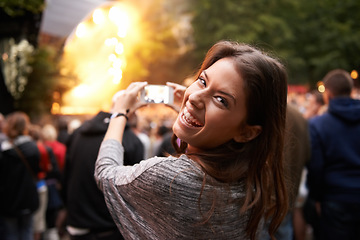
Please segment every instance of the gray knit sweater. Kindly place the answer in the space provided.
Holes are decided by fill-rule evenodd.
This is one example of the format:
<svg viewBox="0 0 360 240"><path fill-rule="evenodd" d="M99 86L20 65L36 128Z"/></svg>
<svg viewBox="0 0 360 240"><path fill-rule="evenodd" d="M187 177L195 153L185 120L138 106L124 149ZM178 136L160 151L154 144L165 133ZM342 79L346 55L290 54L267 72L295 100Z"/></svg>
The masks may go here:
<svg viewBox="0 0 360 240"><path fill-rule="evenodd" d="M96 164L95 177L99 187L104 194L107 205L114 220L125 239L246 239L244 231L248 218L247 214L240 214L240 207L244 197L243 184L227 184L221 183L208 176L204 184L204 173L196 163L183 154L180 158L172 157L162 158L156 157L143 161L133 166L123 166L123 157L124 149L118 141L110 139L102 143ZM210 216L207 222L203 223ZM215 208L211 207L215 204Z"/></svg>

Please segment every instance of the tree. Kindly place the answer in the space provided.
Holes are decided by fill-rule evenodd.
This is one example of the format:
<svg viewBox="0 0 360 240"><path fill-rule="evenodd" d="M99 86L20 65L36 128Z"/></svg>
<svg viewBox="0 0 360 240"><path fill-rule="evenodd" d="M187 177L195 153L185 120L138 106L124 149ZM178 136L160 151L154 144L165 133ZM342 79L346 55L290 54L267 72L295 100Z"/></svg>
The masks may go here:
<svg viewBox="0 0 360 240"><path fill-rule="evenodd" d="M360 27L358 23L360 18L357 14L352 14L360 11L360 2L355 0L336 1L334 0L327 0L325 1L310 1L305 5L300 5L300 11L303 13L298 17L298 21L293 27L298 39L293 45L298 55L303 59L305 72L309 81L314 85L330 70L337 68L342 68L350 72L353 69L358 67L360 63L360 56L358 53L360 50L360 44L358 40L360 37ZM294 74L296 71L296 65L293 65L291 69ZM301 74L299 71L297 75Z"/></svg>
<svg viewBox="0 0 360 240"><path fill-rule="evenodd" d="M10 16L17 16L26 14L26 12L30 12L34 14L38 14L42 12L44 8L45 5L44 0L16 0L18 1L10 0L2 0L0 3L0 9L1 7L4 11L6 13Z"/></svg>
<svg viewBox="0 0 360 240"><path fill-rule="evenodd" d="M16 109L21 110L29 114L30 117L35 121L39 120L42 115L50 114L51 109L53 101L53 95L55 91L59 89L58 73L57 64L58 60L57 57L56 50L50 47L44 47L46 46L36 49L30 61L30 65L32 70L28 77L28 82L22 95L15 103Z"/></svg>
<svg viewBox="0 0 360 240"><path fill-rule="evenodd" d="M195 57L197 61L203 57L207 49L215 42L222 39L234 40L252 44L271 52L280 57L287 66L289 74L289 83L296 83L308 84L312 86L323 77L326 72L334 68L343 68L349 71L359 66L360 58L360 44L358 40L360 36L359 17L356 13L360 11L360 2L355 0L348 0L340 1L334 0L312 1L275 0L271 1L259 0L244 0L240 2L233 0L220 1L200 0L193 2L194 16L193 24L195 33L196 53Z"/></svg>
<svg viewBox="0 0 360 240"><path fill-rule="evenodd" d="M23 91L21 88L14 91L14 89L8 89L8 83L10 82L14 83L14 77L8 78L9 74L3 72L6 67L8 59L21 59L19 62L27 64L27 59L21 56L9 56L10 49L6 49L12 40L14 44L10 44L11 45L19 44L22 42L26 42L33 46L37 47L37 37L40 25L41 14L44 7L44 0L33 0L25 1L21 0L17 1L9 0L2 0L0 3L0 47L2 55L1 62L2 67L0 69L0 82L1 101L0 110L3 114L7 114L15 110L14 97L15 97L14 93L18 90ZM20 87L28 80L24 78L26 74L17 77L21 82ZM11 69L12 74L22 71L19 69ZM23 55L20 52L19 55Z"/></svg>

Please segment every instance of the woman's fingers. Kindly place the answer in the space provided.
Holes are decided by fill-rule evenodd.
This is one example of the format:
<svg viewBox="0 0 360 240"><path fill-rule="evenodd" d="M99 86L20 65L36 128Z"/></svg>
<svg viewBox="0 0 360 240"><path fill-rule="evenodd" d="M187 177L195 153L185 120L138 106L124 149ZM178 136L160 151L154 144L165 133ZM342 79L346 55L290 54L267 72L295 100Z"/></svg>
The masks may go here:
<svg viewBox="0 0 360 240"><path fill-rule="evenodd" d="M182 93L182 95L183 95L186 89L186 87L182 85L176 83L168 82L167 81L166 85L173 88L174 90L174 92L178 93Z"/></svg>
<svg viewBox="0 0 360 240"><path fill-rule="evenodd" d="M173 88L174 90L174 105L181 105L183 100L184 95L186 90L186 87L182 85L170 82L167 82L166 85ZM173 108L176 110L180 109L179 108L179 106L174 106Z"/></svg>
<svg viewBox="0 0 360 240"><path fill-rule="evenodd" d="M114 111L125 111L129 109L129 111L134 111L141 105L137 104L137 98L138 94L147 84L147 82L134 82L129 85L127 89L120 92L116 100L114 109L116 110Z"/></svg>
<svg viewBox="0 0 360 240"><path fill-rule="evenodd" d="M134 92L133 91L137 92L143 88L149 83L146 82L133 82L128 86L129 87L125 90L128 91Z"/></svg>

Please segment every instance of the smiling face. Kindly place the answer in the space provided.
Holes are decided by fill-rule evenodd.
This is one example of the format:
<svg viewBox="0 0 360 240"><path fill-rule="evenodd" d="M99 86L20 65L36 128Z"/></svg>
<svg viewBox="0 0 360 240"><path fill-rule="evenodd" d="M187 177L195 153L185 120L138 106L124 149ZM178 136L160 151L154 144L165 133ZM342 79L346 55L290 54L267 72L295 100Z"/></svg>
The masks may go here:
<svg viewBox="0 0 360 240"><path fill-rule="evenodd" d="M236 70L232 58L224 58L219 60L202 72L197 80L186 90L181 110L175 123L174 122L173 130L177 137L188 143L188 149L206 149L216 147L225 143L233 139L238 142L243 142L248 141L257 136L262 129L258 126L254 126L250 127L245 124L246 112L246 106L243 79ZM249 136L249 131L256 134Z"/></svg>

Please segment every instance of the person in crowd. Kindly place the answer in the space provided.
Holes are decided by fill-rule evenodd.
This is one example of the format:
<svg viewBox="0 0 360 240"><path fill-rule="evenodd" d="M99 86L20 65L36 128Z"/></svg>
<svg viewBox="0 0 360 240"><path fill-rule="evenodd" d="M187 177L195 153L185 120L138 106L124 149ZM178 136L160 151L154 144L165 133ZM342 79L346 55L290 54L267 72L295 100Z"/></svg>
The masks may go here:
<svg viewBox="0 0 360 240"><path fill-rule="evenodd" d="M41 133L41 128L39 125L31 124L29 130L29 134L32 138L37 144L38 149L40 153L40 160L39 164L40 166L40 170L37 176L38 178L37 186L39 197L39 207L34 214L34 240L41 240L46 229L46 212L48 201L48 191L45 179L47 172L49 172L51 168L51 164L49 156L51 149L45 146L42 140Z"/></svg>
<svg viewBox="0 0 360 240"><path fill-rule="evenodd" d="M315 205L316 201L309 196L308 195L308 188L306 185L307 168L305 167L303 171L303 174L301 182L301 186L299 194L299 200L297 206L295 210L295 229L297 236L296 240L298 239L301 240L306 238L307 232L311 232L312 237L314 240L319 239L319 217L316 211ZM313 90L309 95L307 99L306 110L303 115L307 119L309 119L322 114L326 112L327 106L325 103L323 94L317 90ZM307 226L311 226L311 230L309 231Z"/></svg>
<svg viewBox="0 0 360 240"><path fill-rule="evenodd" d="M298 231L299 218L298 214L302 211L299 207L301 201L298 197L299 188L302 175L303 169L310 158L310 140L308 130L308 124L306 119L302 115L296 106L289 104L287 106L285 139L284 152L284 169L287 191L289 195L289 211L275 234L276 240L290 240L294 239L299 240L299 229ZM270 238L265 230L260 239L265 240Z"/></svg>
<svg viewBox="0 0 360 240"><path fill-rule="evenodd" d="M71 134L79 127L81 126L82 122L80 119L74 118L70 120L68 124L68 133Z"/></svg>
<svg viewBox="0 0 360 240"><path fill-rule="evenodd" d="M131 115L129 119L129 125L133 131L143 144L144 148L144 155L142 159L146 159L150 157L151 157L152 153L151 148L151 142L150 137L139 128L138 121L138 117L136 113L135 113Z"/></svg>
<svg viewBox="0 0 360 240"><path fill-rule="evenodd" d="M304 173L304 169L310 158L310 140L307 121L295 107L288 104L287 111L285 143L284 151L285 157L285 177L287 182L288 194L289 192L290 207L289 211L278 231L276 234L276 240L287 239L294 239L298 240L303 239L301 234L306 232L298 228L301 226L306 226L302 216L302 206L304 202L303 196L299 194L299 189L301 185L301 180Z"/></svg>
<svg viewBox="0 0 360 240"><path fill-rule="evenodd" d="M170 131L168 131L164 134L160 143L155 152L154 156L163 157L167 157L165 156L176 154L176 151L172 144L172 137L173 133L170 129Z"/></svg>
<svg viewBox="0 0 360 240"><path fill-rule="evenodd" d="M32 240L34 236L33 227L33 215L39 206L39 198L36 184L39 171L40 154L36 144L29 135L29 130L30 120L27 114L23 112L13 112L6 117L6 125L4 131L8 138L1 143L0 164L0 216L4 231L5 231L1 237L6 240L10 239L21 240Z"/></svg>
<svg viewBox="0 0 360 240"><path fill-rule="evenodd" d="M173 144L180 156L156 157L143 161L131 167L123 165L124 148L121 143L128 116L142 105L137 99L138 93L146 86L147 82L134 82L125 90L115 103L114 113L109 125L100 149L95 169L95 178L105 197L107 206L123 236L127 239L256 239L265 221L270 220L269 234L274 240L274 234L288 211L288 198L283 173L283 152L286 110L287 77L285 68L274 58L248 45L227 41L222 41L215 44L208 52L197 75L197 80L186 89L180 111L173 127Z"/></svg>
<svg viewBox="0 0 360 240"><path fill-rule="evenodd" d="M47 226L47 230L45 235L51 237L55 240L59 239L59 234L57 230L56 222L61 211L63 207L63 200L60 193L62 190L62 184L61 184L64 172L65 163L65 159L67 150L66 145L62 143L57 140L58 136L57 130L53 124L47 124L42 127L42 135L44 140L44 144L52 149L56 159L56 169L60 171L60 176L56 174L52 174L52 176L47 179L48 190L49 194L49 202L46 213Z"/></svg>
<svg viewBox="0 0 360 240"><path fill-rule="evenodd" d="M66 145L67 141L69 137L68 126L68 122L65 118L61 117L60 117L57 122L57 133L58 131L57 141L58 141L63 144Z"/></svg>
<svg viewBox="0 0 360 240"><path fill-rule="evenodd" d="M87 239L96 240L116 240L123 239L112 218L106 206L103 194L98 188L94 179L94 174L95 162L98 154L99 148L108 126L111 113L101 111L91 119L85 122L70 136L67 147L64 188L64 193L65 205L67 212L66 227L71 239L75 240L79 239L83 240ZM144 149L142 143L129 126L126 126L122 143L126 151L124 161L124 165L132 165L139 162L143 159L144 153ZM115 96L114 101L116 100L116 93Z"/></svg>
<svg viewBox="0 0 360 240"><path fill-rule="evenodd" d="M301 240L305 239L308 234L309 230L309 225L312 227L311 231L314 238L316 238L317 233L318 229L317 225L318 221L318 217L315 210L315 202L307 196L308 190L306 184L307 169L304 167L300 184L300 189L297 201L294 210L294 231L296 240ZM309 119L316 116L320 115L325 112L327 107L325 104L323 94L317 90L314 90L307 94L307 99L303 115L305 119Z"/></svg>
<svg viewBox="0 0 360 240"><path fill-rule="evenodd" d="M7 137L4 133L3 130L5 123L5 119L3 114L1 112L0 115L0 146L3 141L7 139ZM4 234L5 229L4 228L4 224L1 217L0 218L0 236L4 235L5 233ZM1 146L0 149L1 151Z"/></svg>
<svg viewBox="0 0 360 240"><path fill-rule="evenodd" d="M303 115L306 119L322 114L325 110L324 109L326 108L323 96L323 94L317 90L313 90L308 97L307 104L306 103L305 111Z"/></svg>
<svg viewBox="0 0 360 240"><path fill-rule="evenodd" d="M171 128L168 127L163 125L159 125L156 131L156 139L154 143L153 150L153 156L158 156L160 157L165 156L169 153L171 154L176 152L175 149L174 150L172 146L171 139L173 134Z"/></svg>
<svg viewBox="0 0 360 240"><path fill-rule="evenodd" d="M59 168L62 173L64 169L64 168L66 152L66 145L65 145L57 140L58 134L56 128L51 124L46 124L42 129L42 133L44 140L45 145L50 146L53 151L55 155L57 162Z"/></svg>
<svg viewBox="0 0 360 240"><path fill-rule="evenodd" d="M320 239L332 240L333 239L360 239L360 232L359 230L360 222L360 150L358 141L360 134L360 100L352 99L350 96L353 86L353 81L349 73L341 69L335 69L326 74L323 80L325 88L324 96L325 102L328 106L328 111L322 115L313 118L309 120L309 127L311 139L311 160L308 165L308 178L309 198L316 200L316 208L317 212L320 217Z"/></svg>
<svg viewBox="0 0 360 240"><path fill-rule="evenodd" d="M40 205L34 217L34 224L35 235L34 239L53 240L58 240L59 236L55 227L55 222L58 210L62 205L62 203L59 191L61 179L61 173L58 166L57 160L53 151L52 148L44 143L43 130L41 126L33 124L30 129L30 134L36 142L41 156L40 165L41 170L38 175L39 181L44 181L44 184L38 184L39 197L40 201Z"/></svg>
<svg viewBox="0 0 360 240"><path fill-rule="evenodd" d="M1 143L1 142L7 139L7 137L4 133L3 130L5 123L5 119L3 115L3 114L0 113L0 145Z"/></svg>

